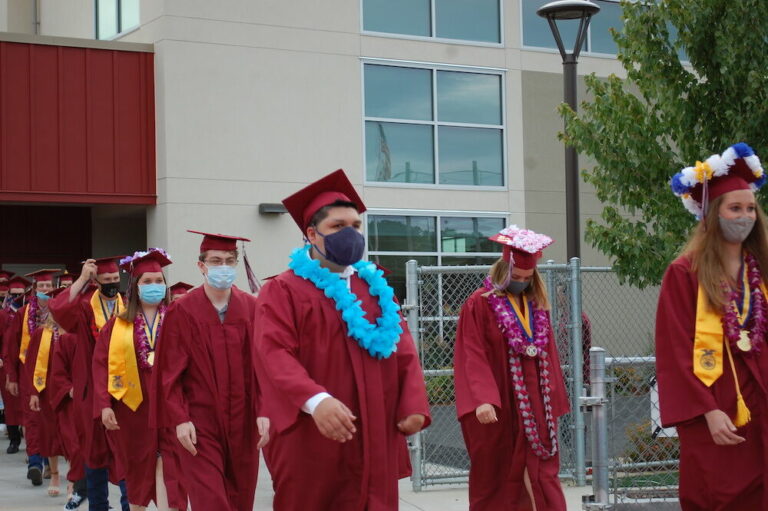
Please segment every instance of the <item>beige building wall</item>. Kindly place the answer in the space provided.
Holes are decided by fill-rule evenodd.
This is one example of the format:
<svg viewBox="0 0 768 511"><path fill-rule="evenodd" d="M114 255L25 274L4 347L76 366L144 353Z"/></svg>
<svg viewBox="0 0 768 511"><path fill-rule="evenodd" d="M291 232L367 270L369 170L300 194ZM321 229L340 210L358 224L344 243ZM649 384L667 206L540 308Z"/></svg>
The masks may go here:
<svg viewBox="0 0 768 511"><path fill-rule="evenodd" d="M275 203L304 185L337 168L345 168L370 208L502 213L510 221L549 233L559 242L546 255L561 262L565 259L564 169L563 147L556 137L563 123L554 110L562 100L562 67L559 53L521 49L520 6L517 0L504 1L504 45L460 44L361 34L360 0L330 0L298 3L281 0L141 0L141 27L116 38L122 41L155 44L156 79L158 205L147 210L147 244L166 247L178 263L170 268L171 279L200 282L194 263L200 238L185 232L187 228L243 235L254 239L247 249L261 277L283 271L290 249L301 244L301 236L289 216L259 216L258 203ZM364 184L362 62L367 58L504 69L506 115L506 189L490 191ZM93 0L42 0L41 25L43 34L94 38ZM622 71L616 59L581 57L579 72L605 74ZM588 186L581 184L582 220L599 215L600 208ZM603 265L607 260L583 244L584 265Z"/></svg>

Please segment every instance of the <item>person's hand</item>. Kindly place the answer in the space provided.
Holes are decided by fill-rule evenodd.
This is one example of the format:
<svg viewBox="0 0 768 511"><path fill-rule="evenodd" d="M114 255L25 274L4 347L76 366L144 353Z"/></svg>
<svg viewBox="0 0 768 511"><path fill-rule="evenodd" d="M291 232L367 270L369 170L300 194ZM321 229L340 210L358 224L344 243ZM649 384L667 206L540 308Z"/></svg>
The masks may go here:
<svg viewBox="0 0 768 511"><path fill-rule="evenodd" d="M476 414L478 421L482 424L487 424L494 423L498 422L498 419L495 408L493 405L485 403L481 405L476 408Z"/></svg>
<svg viewBox="0 0 768 511"><path fill-rule="evenodd" d="M321 434L327 438L342 443L352 439L356 429L353 423L356 418L348 408L339 400L332 397L326 397L317 405L312 416Z"/></svg>
<svg viewBox="0 0 768 511"><path fill-rule="evenodd" d="M106 429L111 431L120 429L116 417L112 408L103 408L101 414L102 423L103 423Z"/></svg>
<svg viewBox="0 0 768 511"><path fill-rule="evenodd" d="M270 438L269 434L270 422L269 418L265 417L258 417L256 422L258 431L260 438L256 448L261 449L268 443Z"/></svg>
<svg viewBox="0 0 768 511"><path fill-rule="evenodd" d="M738 430L726 413L718 409L706 412L705 416L709 430L713 440L716 445L736 445L745 441L746 439L734 433Z"/></svg>
<svg viewBox="0 0 768 511"><path fill-rule="evenodd" d="M195 447L197 441L195 428L192 422L188 422L182 423L176 426L176 430L177 438L183 447L194 456L197 455L197 450Z"/></svg>
<svg viewBox="0 0 768 511"><path fill-rule="evenodd" d="M97 267L95 259L87 259L84 263L78 280L86 283L91 280L95 279L97 275Z"/></svg>
<svg viewBox="0 0 768 511"><path fill-rule="evenodd" d="M4 364L2 359L0 357L0 368L2 368Z"/></svg>
<svg viewBox="0 0 768 511"><path fill-rule="evenodd" d="M39 397L36 395L31 395L30 398L29 404L30 410L37 412L41 411L40 410L40 408Z"/></svg>
<svg viewBox="0 0 768 511"><path fill-rule="evenodd" d="M15 397L19 395L18 388L18 383L16 382L12 382L8 381L6 384L6 388L11 395Z"/></svg>
<svg viewBox="0 0 768 511"><path fill-rule="evenodd" d="M416 433L420 431L424 424L426 419L424 415L420 414L412 414L407 417L401 421L397 424L398 429L405 435L411 435Z"/></svg>

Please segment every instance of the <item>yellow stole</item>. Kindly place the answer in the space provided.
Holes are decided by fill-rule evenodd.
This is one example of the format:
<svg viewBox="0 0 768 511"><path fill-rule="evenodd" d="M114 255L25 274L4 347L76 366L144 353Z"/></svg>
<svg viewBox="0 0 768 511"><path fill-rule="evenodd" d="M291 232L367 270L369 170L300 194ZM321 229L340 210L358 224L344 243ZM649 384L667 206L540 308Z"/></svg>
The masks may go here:
<svg viewBox="0 0 768 511"><path fill-rule="evenodd" d="M119 315L122 311L122 298L120 294L117 295L114 309L112 314L106 317L104 312L109 310L105 309L100 298L100 294L98 290L96 290L91 297L90 303L93 313L97 330L100 331L109 319L114 315Z"/></svg>
<svg viewBox="0 0 768 511"><path fill-rule="evenodd" d="M135 412L143 400L135 347L134 346L134 323L116 317L109 342L108 361L108 391L116 400L120 400Z"/></svg>
<svg viewBox="0 0 768 511"><path fill-rule="evenodd" d="M34 368L33 383L38 392L42 392L46 388L50 349L53 334L53 330L49 328L44 328L42 334L39 348Z"/></svg>
<svg viewBox="0 0 768 511"><path fill-rule="evenodd" d="M29 304L25 308L25 313L24 313L22 329L21 338L21 342L19 356L19 360L24 364L26 360L26 356L29 345L31 338L31 333L29 330L28 322L29 310Z"/></svg>
<svg viewBox="0 0 768 511"><path fill-rule="evenodd" d="M722 313L714 310L709 305L705 291L699 285L697 300L693 357L693 372L708 388L721 377L723 370L723 346L725 348L733 374L737 397L737 414L733 423L738 427L743 426L751 420L751 414L742 396L729 341L725 337L722 322ZM745 303L742 309L746 315L749 305L749 289L748 281L745 281ZM768 298L765 285L761 282L761 291L764 297Z"/></svg>

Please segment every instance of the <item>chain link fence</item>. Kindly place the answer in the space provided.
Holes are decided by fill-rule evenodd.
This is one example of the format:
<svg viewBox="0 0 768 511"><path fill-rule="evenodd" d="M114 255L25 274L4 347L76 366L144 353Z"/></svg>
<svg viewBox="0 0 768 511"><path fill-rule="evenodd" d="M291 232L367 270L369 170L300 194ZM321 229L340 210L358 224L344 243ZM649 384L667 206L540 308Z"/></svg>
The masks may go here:
<svg viewBox="0 0 768 511"><path fill-rule="evenodd" d="M620 284L610 268L580 268L578 259L567 265L549 263L538 266L551 300L553 327L572 409L559 423L561 467L561 477L583 486L593 467L590 409L582 410L581 399L589 394L590 374L589 347L598 345L606 349L607 437L607 465L610 471L611 501L616 503L653 502L676 499L678 446L674 431L660 430L658 415L658 401L655 396L655 360L653 356L653 332L658 289L639 290ZM481 286L490 266L419 266L413 260L407 264L407 297L405 305L411 329L420 351L433 418L431 427L412 438L414 469L413 485L417 491L425 486L468 481L469 462L456 416L453 381L453 348L459 312L466 299Z"/></svg>

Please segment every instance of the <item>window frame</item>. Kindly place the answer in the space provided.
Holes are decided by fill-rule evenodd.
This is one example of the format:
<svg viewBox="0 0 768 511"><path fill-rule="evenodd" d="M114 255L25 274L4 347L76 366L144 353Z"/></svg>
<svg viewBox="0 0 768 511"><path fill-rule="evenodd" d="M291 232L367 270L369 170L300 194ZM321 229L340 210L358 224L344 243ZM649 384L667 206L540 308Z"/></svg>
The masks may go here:
<svg viewBox="0 0 768 511"><path fill-rule="evenodd" d="M508 141L506 77L507 69L503 68L436 63L380 58L360 57L360 70L362 125L361 133L362 143L362 169L364 186L376 187L442 190L480 191L509 191L508 158L507 149ZM414 183L375 181L368 179L366 149L366 125L367 121L421 125L430 125L433 130L433 159L435 167L435 183ZM439 183L440 178L439 157L439 134L437 129L441 126L488 129L495 129L501 131L501 146L502 166L501 170L502 184L497 186L485 185L460 185ZM376 65L394 67L406 67L431 71L432 79L432 120L426 121L407 119L368 117L365 112L365 65ZM500 91L501 125L450 122L437 120L437 75L439 71L463 72L473 74L488 74L500 76Z"/></svg>
<svg viewBox="0 0 768 511"><path fill-rule="evenodd" d="M424 36L384 32L366 30L364 26L364 4L366 0L359 0L360 24L360 35L408 40L452 44L498 48L505 48L504 9L505 0L497 0L499 7L499 30L500 40L498 43L482 41L436 37L436 23L435 0L429 0L430 4L430 30L433 35L429 36Z"/></svg>
<svg viewBox="0 0 768 511"><path fill-rule="evenodd" d="M124 28L122 26L122 4L123 0L115 0L117 18L116 21L117 31L113 36L102 38L99 37L99 0L94 0L94 12L95 16L94 20L95 32L95 39L98 40L108 41L117 39L137 30L141 27L140 15L141 11L141 2L138 3L139 11L139 23L130 27Z"/></svg>

